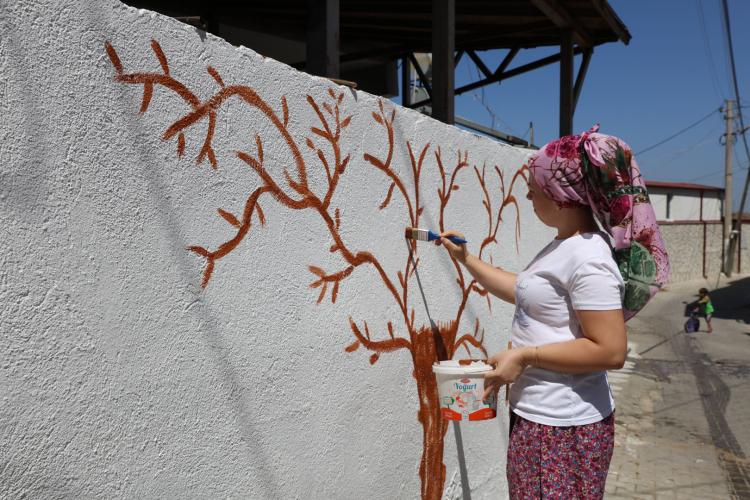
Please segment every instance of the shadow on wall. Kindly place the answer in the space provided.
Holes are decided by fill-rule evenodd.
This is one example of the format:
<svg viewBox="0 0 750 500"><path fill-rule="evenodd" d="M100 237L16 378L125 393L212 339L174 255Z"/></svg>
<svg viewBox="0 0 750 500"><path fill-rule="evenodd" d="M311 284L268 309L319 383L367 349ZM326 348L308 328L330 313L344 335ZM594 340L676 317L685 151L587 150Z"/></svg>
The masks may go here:
<svg viewBox="0 0 750 500"><path fill-rule="evenodd" d="M709 291L709 295L714 309L713 317L717 318L733 320L750 324L750 277L740 279L730 282L717 289ZM698 288L694 292L694 299L689 302L685 302L685 307L684 316L689 316L692 310L697 306L698 298Z"/></svg>

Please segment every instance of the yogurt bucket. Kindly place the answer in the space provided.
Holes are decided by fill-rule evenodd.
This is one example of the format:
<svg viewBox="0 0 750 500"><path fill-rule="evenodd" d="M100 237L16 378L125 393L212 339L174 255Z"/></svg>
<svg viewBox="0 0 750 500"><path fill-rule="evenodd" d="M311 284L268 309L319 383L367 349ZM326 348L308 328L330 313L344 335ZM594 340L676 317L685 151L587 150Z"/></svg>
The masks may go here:
<svg viewBox="0 0 750 500"><path fill-rule="evenodd" d="M441 414L444 419L458 421L473 421L493 419L497 414L497 403L495 394L490 394L485 402L481 401L484 390L484 373L491 371L492 367L481 361L474 361L467 365L461 365L457 360L449 360L433 364L432 370L436 375L440 402Z"/></svg>

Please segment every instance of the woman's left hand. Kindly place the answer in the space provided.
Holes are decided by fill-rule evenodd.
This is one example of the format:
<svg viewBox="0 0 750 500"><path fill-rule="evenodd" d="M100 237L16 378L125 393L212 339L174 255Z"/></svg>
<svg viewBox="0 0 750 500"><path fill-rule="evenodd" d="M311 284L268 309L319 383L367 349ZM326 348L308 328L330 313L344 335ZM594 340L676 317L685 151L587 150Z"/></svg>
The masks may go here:
<svg viewBox="0 0 750 500"><path fill-rule="evenodd" d="M504 385L515 382L521 375L526 365L523 359L523 352L524 348L512 349L500 352L489 358L487 363L493 366L493 371L485 373L485 389L481 399L485 400L493 391L494 393Z"/></svg>

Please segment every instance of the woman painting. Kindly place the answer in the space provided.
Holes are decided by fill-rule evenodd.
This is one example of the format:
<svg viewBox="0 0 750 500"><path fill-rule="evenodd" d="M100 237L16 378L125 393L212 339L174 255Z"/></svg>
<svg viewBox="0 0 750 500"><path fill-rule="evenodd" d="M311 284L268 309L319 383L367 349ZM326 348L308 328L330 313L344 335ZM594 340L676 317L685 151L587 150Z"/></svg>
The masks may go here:
<svg viewBox="0 0 750 500"><path fill-rule="evenodd" d="M545 146L529 160L528 196L538 217L545 224L557 230L557 235L519 275L494 267L470 255L465 246L452 244L445 236L464 236L456 231L445 231L440 241L488 292L517 306L510 335L514 349L497 353L488 360L495 368L486 375L485 397L510 382L511 428L506 469L511 500L544 499L602 499L614 443L614 406L606 371L623 367L627 352L625 322L637 313L669 278L669 264L653 210L640 173L628 145L614 137L598 133L598 125L582 135L564 137Z"/></svg>

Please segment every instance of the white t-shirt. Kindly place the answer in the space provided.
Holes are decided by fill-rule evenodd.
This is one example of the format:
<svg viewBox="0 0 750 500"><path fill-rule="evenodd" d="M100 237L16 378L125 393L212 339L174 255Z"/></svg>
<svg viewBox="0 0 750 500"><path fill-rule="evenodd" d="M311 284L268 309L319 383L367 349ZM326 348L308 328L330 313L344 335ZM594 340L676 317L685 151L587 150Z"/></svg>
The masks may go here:
<svg viewBox="0 0 750 500"><path fill-rule="evenodd" d="M621 309L625 289L623 279L613 258L608 235L601 232L592 232L561 240L554 240L541 251L518 277L515 284L516 310L511 331L512 347L537 346L564 342L584 337L575 310L610 310ZM519 379L511 387L509 402L514 412L525 419L545 425L558 426L584 425L602 420L614 410L614 402L610 390L606 370L581 374L568 374L527 366Z"/></svg>

